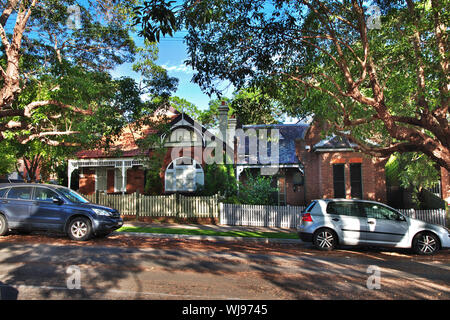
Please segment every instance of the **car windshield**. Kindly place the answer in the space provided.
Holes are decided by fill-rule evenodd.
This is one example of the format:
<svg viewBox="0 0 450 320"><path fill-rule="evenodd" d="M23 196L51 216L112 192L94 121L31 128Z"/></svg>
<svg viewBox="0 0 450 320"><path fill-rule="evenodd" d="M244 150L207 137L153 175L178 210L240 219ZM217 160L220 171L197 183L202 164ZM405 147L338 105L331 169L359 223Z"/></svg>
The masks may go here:
<svg viewBox="0 0 450 320"><path fill-rule="evenodd" d="M88 203L89 201L82 196L76 192L70 189L66 188L58 188L58 191L65 197L69 200L74 203L82 204L84 203Z"/></svg>

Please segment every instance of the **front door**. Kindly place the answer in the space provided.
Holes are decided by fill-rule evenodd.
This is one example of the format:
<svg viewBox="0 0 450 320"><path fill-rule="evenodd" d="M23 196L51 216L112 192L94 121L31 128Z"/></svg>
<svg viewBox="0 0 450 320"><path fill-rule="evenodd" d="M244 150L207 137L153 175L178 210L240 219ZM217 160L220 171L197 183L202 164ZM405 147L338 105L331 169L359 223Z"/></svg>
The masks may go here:
<svg viewBox="0 0 450 320"><path fill-rule="evenodd" d="M113 169L108 169L107 172L107 193L114 193L115 191L115 170Z"/></svg>
<svg viewBox="0 0 450 320"><path fill-rule="evenodd" d="M406 221L400 219L401 216L395 211L376 203L360 203L361 207L364 211L367 217L368 226L367 239L370 242L383 244L394 245L399 243L406 238L408 230L408 225Z"/></svg>

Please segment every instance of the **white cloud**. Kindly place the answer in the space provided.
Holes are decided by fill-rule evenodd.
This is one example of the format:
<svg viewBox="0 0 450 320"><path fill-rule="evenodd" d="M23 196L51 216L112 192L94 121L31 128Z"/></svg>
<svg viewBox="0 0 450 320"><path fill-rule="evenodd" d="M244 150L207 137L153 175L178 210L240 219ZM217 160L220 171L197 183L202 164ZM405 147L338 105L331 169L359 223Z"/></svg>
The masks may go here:
<svg viewBox="0 0 450 320"><path fill-rule="evenodd" d="M174 65L164 64L160 66L162 67L168 71L171 72L177 72L182 73L191 74L193 73L193 69L192 68L187 66L184 64Z"/></svg>

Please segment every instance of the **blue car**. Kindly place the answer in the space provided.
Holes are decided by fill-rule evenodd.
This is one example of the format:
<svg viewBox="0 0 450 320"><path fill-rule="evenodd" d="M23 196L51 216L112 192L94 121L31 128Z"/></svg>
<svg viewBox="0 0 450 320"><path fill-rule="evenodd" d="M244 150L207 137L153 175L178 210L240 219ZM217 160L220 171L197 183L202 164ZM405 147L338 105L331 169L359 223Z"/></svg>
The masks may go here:
<svg viewBox="0 0 450 320"><path fill-rule="evenodd" d="M21 184L0 184L0 236L5 235L11 230L26 232L41 230L66 233L72 240L84 241L96 236L106 236L123 225L123 220L117 210L91 203L81 195L68 188L56 185L19 183Z"/></svg>

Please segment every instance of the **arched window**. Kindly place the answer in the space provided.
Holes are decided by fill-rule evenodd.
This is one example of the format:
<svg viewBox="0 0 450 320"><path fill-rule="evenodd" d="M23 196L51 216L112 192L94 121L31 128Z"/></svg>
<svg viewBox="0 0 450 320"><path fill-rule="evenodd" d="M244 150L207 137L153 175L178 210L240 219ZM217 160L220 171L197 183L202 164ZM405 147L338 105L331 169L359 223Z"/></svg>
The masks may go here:
<svg viewBox="0 0 450 320"><path fill-rule="evenodd" d="M178 158L171 162L167 168L165 174L165 191L173 192L177 191L186 192L192 192L196 190L198 185L204 185L204 174L203 169L199 163L192 159L187 157L181 157L183 158Z"/></svg>

